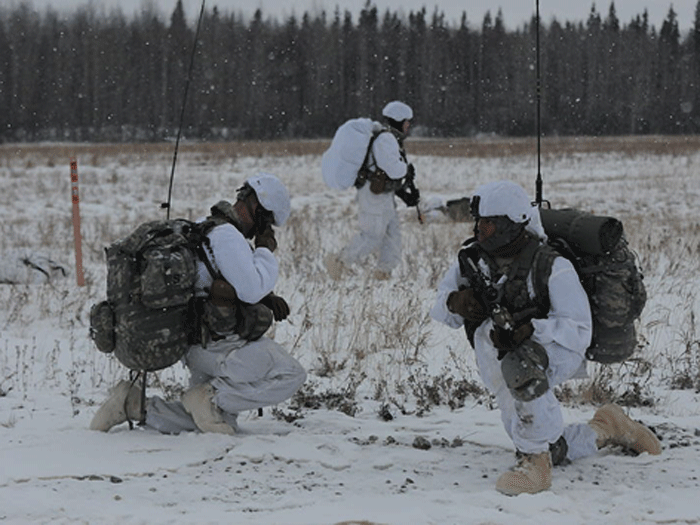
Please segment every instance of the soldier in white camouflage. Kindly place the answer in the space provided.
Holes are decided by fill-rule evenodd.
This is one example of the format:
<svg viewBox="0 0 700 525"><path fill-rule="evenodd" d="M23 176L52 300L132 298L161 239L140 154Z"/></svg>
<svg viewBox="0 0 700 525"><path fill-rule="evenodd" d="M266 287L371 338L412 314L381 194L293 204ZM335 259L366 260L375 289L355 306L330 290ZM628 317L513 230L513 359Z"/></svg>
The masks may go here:
<svg viewBox="0 0 700 525"><path fill-rule="evenodd" d="M400 101L391 101L384 107L382 113L387 123L370 143L367 157L356 181L359 231L339 253L330 254L323 260L331 279L338 280L353 265L364 263L371 254L377 254L377 267L373 273L375 280L388 280L392 272L401 263L402 240L395 196L400 197L408 207L418 206L421 194L414 184L415 168L407 160L403 142L408 135L414 113L410 106Z"/></svg>
<svg viewBox="0 0 700 525"><path fill-rule="evenodd" d="M439 285L436 301L430 313L433 318L454 328L464 327L475 352L480 375L486 386L496 398L504 426L516 449L517 465L499 477L495 489L505 494L537 493L551 487L552 464L592 455L601 447L611 444L623 445L639 453L661 454L661 446L653 431L631 419L614 403L601 407L587 424L564 425L559 402L551 389L585 370L585 352L591 340L592 326L591 312L587 296L571 263L548 248L538 208L531 204L526 192L517 184L507 181L498 181L479 187L471 200L475 221L475 237L465 242L457 262L448 271ZM544 285L547 289L550 304L543 308L536 299L536 280L541 277L534 269L537 260L549 261Z"/></svg>
<svg viewBox="0 0 700 525"><path fill-rule="evenodd" d="M277 244L272 226L283 226L290 213L290 199L286 188L276 176L261 174L249 178L239 191L236 202L232 205L224 201L213 208L214 213L226 218L207 234L208 241L204 256L197 261L196 295L201 299L203 321L184 357L184 362L191 374L189 387L179 401L166 401L157 396L149 397L143 406L140 388L126 380L119 383L93 417L90 428L105 432L117 425L140 418L145 409L145 426L174 435L184 431L196 431L234 434L237 428L237 417L240 412L276 404L292 396L305 381L306 371L280 344L261 335L269 326L272 316L279 322L291 313L286 301L272 292L278 278L279 266L274 254ZM256 312L256 306L268 315L260 317Z"/></svg>

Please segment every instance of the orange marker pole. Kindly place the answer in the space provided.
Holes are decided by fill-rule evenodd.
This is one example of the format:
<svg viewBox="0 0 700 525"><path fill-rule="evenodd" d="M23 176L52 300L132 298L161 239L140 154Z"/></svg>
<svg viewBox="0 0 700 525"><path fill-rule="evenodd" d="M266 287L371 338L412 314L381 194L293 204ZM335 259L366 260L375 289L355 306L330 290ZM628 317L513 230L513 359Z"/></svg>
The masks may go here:
<svg viewBox="0 0 700 525"><path fill-rule="evenodd" d="M81 241L80 224L79 201L78 179L77 162L76 158L70 158L71 176L71 188L72 200L73 222L74 238L76 262L76 277L78 286L84 286L84 276L82 262Z"/></svg>

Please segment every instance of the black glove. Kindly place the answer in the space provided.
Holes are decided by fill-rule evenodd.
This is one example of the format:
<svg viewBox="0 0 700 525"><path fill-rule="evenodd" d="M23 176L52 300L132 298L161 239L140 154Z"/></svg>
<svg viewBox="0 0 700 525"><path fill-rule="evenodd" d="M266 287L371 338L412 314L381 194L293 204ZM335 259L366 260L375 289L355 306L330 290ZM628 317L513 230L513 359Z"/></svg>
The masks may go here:
<svg viewBox="0 0 700 525"><path fill-rule="evenodd" d="M411 192L407 194L405 198L402 198L408 207L413 207L418 205L420 200L420 193L417 188L413 188Z"/></svg>
<svg viewBox="0 0 700 525"><path fill-rule="evenodd" d="M447 304L448 310L453 313L460 315L470 322L480 324L486 319L487 315L486 311L482 303L475 297L473 289L466 288L461 290L452 292L448 295Z"/></svg>
<svg viewBox="0 0 700 525"><path fill-rule="evenodd" d="M420 193L417 188L413 187L409 190L402 188L396 191L396 195L409 207L417 206L420 200Z"/></svg>
<svg viewBox="0 0 700 525"><path fill-rule="evenodd" d="M490 333L490 337L493 344L499 351L499 360L503 358L505 354L519 346L523 341L531 336L535 329L530 321L513 330L507 330L497 325Z"/></svg>
<svg viewBox="0 0 700 525"><path fill-rule="evenodd" d="M277 242L275 236L273 228L269 226L264 230L255 236L255 244L256 248L262 247L266 247L272 252L276 251L277 246Z"/></svg>
<svg viewBox="0 0 700 525"><path fill-rule="evenodd" d="M287 318L291 312L288 304L282 297L278 296L271 292L259 302L266 306L272 311L275 321L281 321Z"/></svg>
<svg viewBox="0 0 700 525"><path fill-rule="evenodd" d="M409 207L417 206L420 200L420 192L415 186L414 182L415 176L415 167L410 163L407 168L407 173L404 177L402 186L394 193Z"/></svg>

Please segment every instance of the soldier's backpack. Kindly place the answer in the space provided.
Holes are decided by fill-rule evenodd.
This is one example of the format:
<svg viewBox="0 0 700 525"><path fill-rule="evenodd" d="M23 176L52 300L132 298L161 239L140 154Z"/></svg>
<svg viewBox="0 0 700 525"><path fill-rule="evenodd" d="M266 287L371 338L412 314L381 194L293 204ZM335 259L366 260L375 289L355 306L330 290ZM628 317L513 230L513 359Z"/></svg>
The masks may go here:
<svg viewBox="0 0 700 525"><path fill-rule="evenodd" d="M573 209L563 209L559 210L541 209L540 214L544 229L548 236L550 245L572 262L589 299L593 322L593 336L585 356L590 360L606 364L622 362L632 355L637 346L637 337L634 323L640 316L647 299L642 272L638 266L635 255L628 247L621 222L614 218L597 216ZM543 287L535 284L536 290Z"/></svg>
<svg viewBox="0 0 700 525"><path fill-rule="evenodd" d="M273 321L272 311L262 303L249 304L232 297L226 305L214 305L209 298L194 299L198 260L203 260L214 280L222 279L211 254L207 257L208 241L207 234L216 226L230 221L233 206L228 201L220 201L211 208L212 215L202 222L197 223L183 219L151 221L141 225L129 235L106 248L107 266L107 299L92 306L90 316L90 335L98 349L105 353L113 353L124 366L138 372L158 371L179 361L192 343L205 344L210 340L234 334L248 341L257 340L268 330Z"/></svg>
<svg viewBox="0 0 700 525"><path fill-rule="evenodd" d="M212 220L196 223L182 219L152 221L142 224L128 236L115 242L106 248L108 274L107 281L107 300L93 306L90 315L90 335L99 350L106 353L113 353L124 366L137 371L156 371L175 364L187 351L189 338L194 329L193 301L197 267L197 256L207 232L218 223Z"/></svg>
<svg viewBox="0 0 700 525"><path fill-rule="evenodd" d="M355 118L347 121L337 129L330 146L323 155L321 164L322 174L325 182L330 189L342 190L347 189L356 184L359 173L367 162L372 141L384 129L381 124L368 118Z"/></svg>

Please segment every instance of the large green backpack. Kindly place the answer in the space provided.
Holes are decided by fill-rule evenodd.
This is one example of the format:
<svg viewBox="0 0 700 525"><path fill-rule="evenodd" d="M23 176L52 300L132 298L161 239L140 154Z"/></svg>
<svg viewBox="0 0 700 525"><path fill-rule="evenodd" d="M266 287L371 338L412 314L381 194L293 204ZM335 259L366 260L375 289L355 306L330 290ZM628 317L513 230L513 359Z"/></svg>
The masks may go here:
<svg viewBox="0 0 700 525"><path fill-rule="evenodd" d="M99 350L106 353L113 353L124 366L137 371L156 371L175 364L186 352L196 324L193 309L194 287L197 276L197 253L201 248L207 232L217 224L213 219L198 223L182 219L152 221L142 224L128 236L115 242L106 248L107 268L107 300L92 306L90 320L90 335Z"/></svg>
<svg viewBox="0 0 700 525"><path fill-rule="evenodd" d="M621 222L614 218L597 216L573 209L563 209L559 210L541 209L540 213L543 226L549 238L549 244L572 262L589 299L593 322L593 332L592 341L586 353L588 359L606 364L621 362L630 357L636 349L638 342L634 323L640 316L647 299L642 273L638 266L635 255L628 247ZM549 275L547 268L536 269L535 275ZM534 290L547 290L546 286L537 283L537 276ZM544 298L548 305L549 297Z"/></svg>

